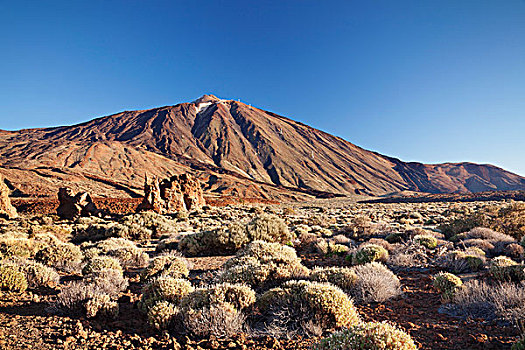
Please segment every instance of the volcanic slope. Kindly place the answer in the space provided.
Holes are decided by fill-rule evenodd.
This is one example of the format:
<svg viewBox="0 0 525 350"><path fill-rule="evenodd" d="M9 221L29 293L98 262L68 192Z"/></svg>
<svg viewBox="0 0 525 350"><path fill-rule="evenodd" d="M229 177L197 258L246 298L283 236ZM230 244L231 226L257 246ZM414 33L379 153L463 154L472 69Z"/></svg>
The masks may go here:
<svg viewBox="0 0 525 350"><path fill-rule="evenodd" d="M253 197L276 198L282 193L339 194L345 195L354 194L382 195L405 190L434 193L470 192L525 189L525 178L493 166L464 163L428 165L419 163L409 163L366 150L340 138L292 120L234 100L223 100L211 95L205 95L194 102L138 111L126 111L72 126L14 131L0 131L0 170L16 193L27 195L55 195L58 185L91 191L100 196L140 196L145 175L165 176L183 172L192 172L205 182L205 190L211 193Z"/></svg>

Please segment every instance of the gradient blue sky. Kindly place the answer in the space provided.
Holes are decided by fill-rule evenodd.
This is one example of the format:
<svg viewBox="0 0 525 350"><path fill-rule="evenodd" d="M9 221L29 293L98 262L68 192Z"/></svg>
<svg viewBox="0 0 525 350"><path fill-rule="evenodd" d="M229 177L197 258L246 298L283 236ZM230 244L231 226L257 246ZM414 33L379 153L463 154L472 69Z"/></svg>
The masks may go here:
<svg viewBox="0 0 525 350"><path fill-rule="evenodd" d="M342 137L360 146L408 161L432 162L469 161L494 164L525 176L525 0L347 1L107 1L0 1L0 130L73 124L124 110L142 109L191 101L206 93L241 101L281 114Z"/></svg>

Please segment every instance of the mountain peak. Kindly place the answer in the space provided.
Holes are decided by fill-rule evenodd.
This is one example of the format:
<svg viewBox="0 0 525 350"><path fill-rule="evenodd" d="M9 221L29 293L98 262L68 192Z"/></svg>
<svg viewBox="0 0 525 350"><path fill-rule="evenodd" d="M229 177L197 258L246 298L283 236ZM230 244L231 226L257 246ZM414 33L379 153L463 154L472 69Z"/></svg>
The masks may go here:
<svg viewBox="0 0 525 350"><path fill-rule="evenodd" d="M211 94L205 94L193 102L196 104L204 103L209 102L217 102L221 100L217 97Z"/></svg>

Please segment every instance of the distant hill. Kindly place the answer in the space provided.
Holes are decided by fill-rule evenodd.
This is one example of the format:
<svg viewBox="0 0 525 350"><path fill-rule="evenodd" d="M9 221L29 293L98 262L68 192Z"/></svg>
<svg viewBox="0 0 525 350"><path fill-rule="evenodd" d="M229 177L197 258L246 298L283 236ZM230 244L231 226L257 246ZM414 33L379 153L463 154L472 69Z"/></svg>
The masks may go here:
<svg viewBox="0 0 525 350"><path fill-rule="evenodd" d="M193 102L139 111L127 111L71 126L13 131L0 131L0 171L18 195L55 195L60 185L90 191L98 196L133 197L141 195L145 175L165 176L183 172L190 172L198 176L205 184L206 191L211 194L269 198L301 198L307 195L382 195L394 192L409 191L433 193L464 193L497 190L525 190L525 178L494 166L468 163L450 163L430 165L403 161L363 149L347 141L288 118L233 100L223 100L211 95L206 95Z"/></svg>

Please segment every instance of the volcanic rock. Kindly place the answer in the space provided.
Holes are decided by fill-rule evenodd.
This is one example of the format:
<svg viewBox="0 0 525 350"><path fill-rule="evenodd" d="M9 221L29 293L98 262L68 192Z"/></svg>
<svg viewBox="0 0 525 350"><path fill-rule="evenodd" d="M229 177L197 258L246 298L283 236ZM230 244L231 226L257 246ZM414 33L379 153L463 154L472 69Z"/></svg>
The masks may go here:
<svg viewBox="0 0 525 350"><path fill-rule="evenodd" d="M161 214L174 213L183 210L196 210L201 208L205 203L203 192L200 182L195 178L188 174L181 174L164 179L159 182L157 178L153 177L152 181L149 183L146 177L144 188L145 195L141 204L137 207L137 211L151 210Z"/></svg>
<svg viewBox="0 0 525 350"><path fill-rule="evenodd" d="M0 174L0 215L5 216L11 219L18 217L16 209L11 203L9 196L10 190L6 184L4 178Z"/></svg>
<svg viewBox="0 0 525 350"><path fill-rule="evenodd" d="M58 196L60 204L57 209L57 213L61 218L66 219L74 219L81 216L89 216L96 215L100 214L100 210L98 210L91 197L87 192L80 192L74 195L71 189L65 188L60 188L59 191Z"/></svg>

